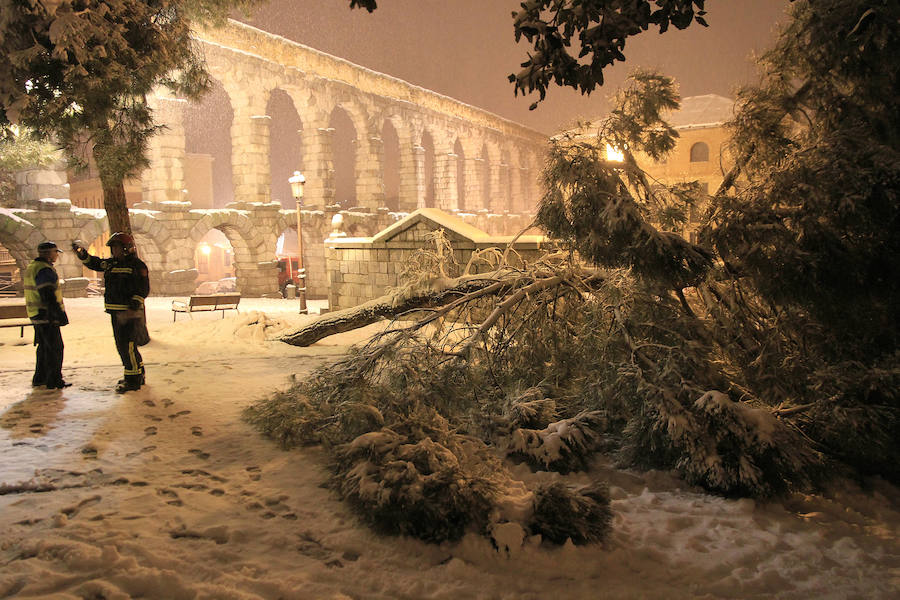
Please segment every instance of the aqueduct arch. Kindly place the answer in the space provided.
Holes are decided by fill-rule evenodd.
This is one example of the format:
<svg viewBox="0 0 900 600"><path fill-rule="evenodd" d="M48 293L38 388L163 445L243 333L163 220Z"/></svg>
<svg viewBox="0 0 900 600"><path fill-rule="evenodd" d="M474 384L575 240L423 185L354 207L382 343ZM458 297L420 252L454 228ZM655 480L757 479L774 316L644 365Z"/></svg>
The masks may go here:
<svg viewBox="0 0 900 600"><path fill-rule="evenodd" d="M403 215L425 205L427 193L435 207L454 212L462 208L475 225L494 234L516 233L536 206L539 156L544 152L547 136L469 105L230 20L225 27L194 32L215 83L216 102L229 123L201 135L204 141L227 147L226 191L215 191L212 210L197 210L185 193L188 150L202 152L193 121L186 130L185 115L194 120L199 107L161 92L149 99L157 123L164 126L148 145L149 166L141 175L143 201L132 209L132 224L142 255L152 270L154 294L181 295L192 292L197 273L192 255L198 241L213 228L223 232L232 245L239 288L246 295L277 293L276 243L282 232L297 229L297 206L272 202L272 118L269 107L273 97L286 104L285 93L299 120L299 156L287 157L285 164L298 164L306 177L303 213L304 258L311 295L327 296L323 243L335 212L334 131L329 124L333 111L344 111L355 129L354 187L358 211L344 214L348 231L376 232ZM47 239L64 243L70 239L94 240L108 229L103 210L76 208L66 200L23 200L21 207L0 210L0 240L23 269L38 243ZM80 277L82 265L68 252L57 263L62 277ZM386 206L386 139L390 134L391 173L391 207ZM520 211L521 220L489 218L489 212ZM428 137L433 150L427 174L422 140Z"/></svg>
<svg viewBox="0 0 900 600"><path fill-rule="evenodd" d="M524 196L537 187L520 183L526 178L536 181L539 173L532 166L501 162L502 151L514 156L542 152L547 139L544 135L474 107L231 20L224 28L197 30L195 37L204 51L211 75L223 85L234 115L230 126L232 147L241 149L230 154L235 202L270 202L271 168L268 149L272 124L267 108L271 95L281 89L290 96L303 126L300 132L302 151L297 160L307 178L306 206L321 208L335 201L333 130L328 124L335 109L344 110L355 128L355 204L373 210L385 205L383 133L384 121L389 120L399 139L399 209L406 212L424 205L431 182L424 182L421 147L426 130L434 144L434 203L442 209L457 209L459 171L465 173L467 182L474 168L452 150L457 139L465 150L472 139L489 140L491 152L482 158L491 177L491 188L482 194L467 193L466 209L510 210L515 206L533 210L537 198ZM179 128L178 104L169 99L157 102L170 108L156 112L170 129L152 142L169 164L168 168L151 167L144 175L146 191L154 192L146 200L178 200L184 184L177 165L184 153L183 128ZM506 192L500 190L503 168L517 172L506 179L513 182ZM465 161L460 169L455 161ZM476 188L465 184L470 193Z"/></svg>

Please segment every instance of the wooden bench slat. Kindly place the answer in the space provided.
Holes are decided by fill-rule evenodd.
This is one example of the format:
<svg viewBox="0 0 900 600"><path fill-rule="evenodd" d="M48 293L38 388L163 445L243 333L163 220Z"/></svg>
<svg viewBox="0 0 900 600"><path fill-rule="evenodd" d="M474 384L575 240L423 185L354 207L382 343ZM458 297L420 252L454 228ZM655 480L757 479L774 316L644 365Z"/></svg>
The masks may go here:
<svg viewBox="0 0 900 600"><path fill-rule="evenodd" d="M190 296L187 302L179 301L173 301L172 309L173 313L173 322L175 321L178 312L184 312L189 314L193 312L221 310L224 318L224 310L233 310L237 311L241 296L238 294L214 294L212 295L194 295Z"/></svg>
<svg viewBox="0 0 900 600"><path fill-rule="evenodd" d="M2 304L0 307L0 319L28 318L26 306L25 304Z"/></svg>
<svg viewBox="0 0 900 600"><path fill-rule="evenodd" d="M0 327L20 327L20 337L24 337L24 327L33 325L28 317L26 305L23 303L21 304L0 304Z"/></svg>

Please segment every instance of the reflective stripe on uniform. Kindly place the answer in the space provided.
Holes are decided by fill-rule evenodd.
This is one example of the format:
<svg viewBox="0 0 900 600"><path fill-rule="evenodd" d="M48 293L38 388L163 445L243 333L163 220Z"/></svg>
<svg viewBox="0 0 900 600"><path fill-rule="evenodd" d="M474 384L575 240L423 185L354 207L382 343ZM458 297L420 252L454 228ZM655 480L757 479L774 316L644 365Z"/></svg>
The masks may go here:
<svg viewBox="0 0 900 600"><path fill-rule="evenodd" d="M132 376L141 374L141 366L137 359L135 352L136 348L134 341L129 341L128 346L128 354L131 365L131 368L124 369L124 374L127 376L132 375Z"/></svg>
<svg viewBox="0 0 900 600"><path fill-rule="evenodd" d="M58 276L56 284L47 282L38 285L36 281L38 273L45 269L51 269L55 275L55 270L51 264L40 260L34 260L28 266L23 277L23 287L26 304L27 317L32 318L36 316L41 309L45 310L48 308L41 299L39 289L50 286L54 288L56 300L60 307L65 311L61 288L58 284Z"/></svg>

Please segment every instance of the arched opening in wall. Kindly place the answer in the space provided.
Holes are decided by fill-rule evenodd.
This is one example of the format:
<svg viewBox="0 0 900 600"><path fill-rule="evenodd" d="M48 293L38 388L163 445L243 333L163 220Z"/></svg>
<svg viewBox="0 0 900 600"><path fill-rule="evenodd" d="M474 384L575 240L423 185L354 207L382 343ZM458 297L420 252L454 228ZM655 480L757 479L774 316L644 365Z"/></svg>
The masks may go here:
<svg viewBox="0 0 900 600"><path fill-rule="evenodd" d="M132 231L135 244L136 254L147 266L150 283L150 291L151 295L159 295L164 272L164 265L163 256L159 246L153 238L145 231ZM108 238L103 238L104 256L110 256L111 252L105 244ZM94 277L99 277L101 282L103 277L102 273L90 271Z"/></svg>
<svg viewBox="0 0 900 600"><path fill-rule="evenodd" d="M269 138L270 187L271 193L270 199L274 202L280 202L283 208L294 208L295 203L288 180L295 171L302 171L302 150L301 135L302 123L290 97L285 91L276 88L270 96L266 111L271 118Z"/></svg>
<svg viewBox="0 0 900 600"><path fill-rule="evenodd" d="M508 150L501 151L500 170L499 174L500 178L500 202L497 208L498 212L513 210L512 201L512 184L510 158L510 154Z"/></svg>
<svg viewBox="0 0 900 600"><path fill-rule="evenodd" d="M690 162L709 162L709 148L707 144L702 142L697 142L691 146L690 153Z"/></svg>
<svg viewBox="0 0 900 600"><path fill-rule="evenodd" d="M103 230L101 233L92 239L81 239L89 254L103 258L107 258L111 256L110 248L106 244L110 237L111 233L107 230ZM82 267L81 275L90 281L88 288L88 295L97 295L91 292L102 289L103 283L103 274L89 269L83 266ZM144 253L141 239L135 238L136 252L139 258L143 259Z"/></svg>
<svg viewBox="0 0 900 600"><path fill-rule="evenodd" d="M337 107L331 113L329 125L334 131L332 139L335 202L343 208L353 207L357 205L356 187L357 132L350 117L344 109Z"/></svg>
<svg viewBox="0 0 900 600"><path fill-rule="evenodd" d="M301 279L298 272L299 268L298 255L298 244L297 231L295 227L290 227L282 232L276 242L276 259L278 263L278 286L283 296L287 296L285 287L290 284L300 287L301 283ZM304 251L304 259L308 257Z"/></svg>
<svg viewBox="0 0 900 600"><path fill-rule="evenodd" d="M523 213L530 212L534 202L532 183L532 172L529 159L525 155L520 155L520 160L518 172L520 179L520 184L521 196L519 200L517 210Z"/></svg>
<svg viewBox="0 0 900 600"><path fill-rule="evenodd" d="M427 131L423 132L421 145L423 149L424 205L426 207L435 207L435 150L433 138Z"/></svg>
<svg viewBox="0 0 900 600"><path fill-rule="evenodd" d="M15 259L9 249L0 242L0 297L22 295L22 291L21 284L17 286L17 283L21 282L22 276Z"/></svg>
<svg viewBox="0 0 900 600"><path fill-rule="evenodd" d="M382 131L383 165L383 177L385 196L385 204L390 210L395 211L399 210L400 170L400 148L399 137L396 129L390 121L385 121Z"/></svg>
<svg viewBox="0 0 900 600"><path fill-rule="evenodd" d="M207 294L237 291L235 267L234 262L234 251L231 242L223 232L217 229L211 229L196 245L194 253L194 265L198 272L197 285L194 294Z"/></svg>
<svg viewBox="0 0 900 600"><path fill-rule="evenodd" d="M223 86L213 79L210 91L198 102L189 102L184 111L185 146L186 153L185 178L187 197L195 209L223 207L234 199L231 128L234 116L229 98Z"/></svg>
<svg viewBox="0 0 900 600"><path fill-rule="evenodd" d="M457 201L457 208L461 211L465 210L467 206L467 200L465 194L466 185L465 184L465 158L462 145L458 138L453 146L453 152L456 156L456 175Z"/></svg>
<svg viewBox="0 0 900 600"><path fill-rule="evenodd" d="M489 209L492 207L491 168L491 163L487 145L483 144L481 151L481 171L482 205L480 208Z"/></svg>

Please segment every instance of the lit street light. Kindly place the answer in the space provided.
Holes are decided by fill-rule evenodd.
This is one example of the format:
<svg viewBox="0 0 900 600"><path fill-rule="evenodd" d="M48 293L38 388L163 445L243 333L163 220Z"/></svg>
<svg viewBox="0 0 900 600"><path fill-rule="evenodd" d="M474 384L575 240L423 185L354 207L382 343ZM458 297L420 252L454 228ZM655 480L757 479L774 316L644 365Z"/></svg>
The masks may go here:
<svg viewBox="0 0 900 600"><path fill-rule="evenodd" d="M297 223L298 258L297 262L299 283L298 292L300 304L299 312L305 315L308 311L306 300L306 275L303 263L302 222L301 212L303 201L303 188L306 180L303 174L298 171L294 171L293 175L288 180L291 187L292 193L296 201Z"/></svg>

